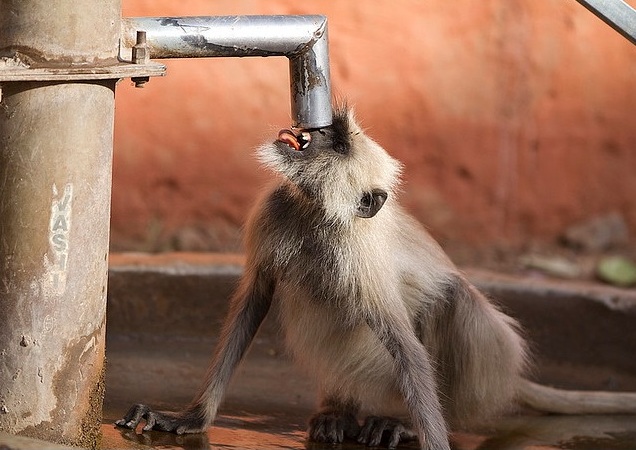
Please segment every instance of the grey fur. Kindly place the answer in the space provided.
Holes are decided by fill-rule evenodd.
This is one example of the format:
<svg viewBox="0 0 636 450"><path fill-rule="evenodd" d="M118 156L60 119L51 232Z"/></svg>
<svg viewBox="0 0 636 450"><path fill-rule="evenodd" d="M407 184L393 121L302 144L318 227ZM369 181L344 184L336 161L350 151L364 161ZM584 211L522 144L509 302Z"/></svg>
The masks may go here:
<svg viewBox="0 0 636 450"><path fill-rule="evenodd" d="M449 449L447 426L464 427L506 408L518 395L523 399L529 389L521 377L526 365L526 348L515 321L501 312L466 280L424 228L403 210L397 200L401 165L361 131L350 112L342 109L335 111L333 127L312 131L308 149L299 152L278 141L259 148L260 160L280 176L278 182L267 191L250 216L246 226L246 268L223 329L220 343L203 387L193 404L181 413L157 412L138 404L117 425L133 428L144 418L147 427L180 433L201 431L211 424L233 371L249 345L272 301L277 302L287 345L292 357L315 379L322 399L322 409L310 420L309 439L336 443L359 432L358 441L375 446L384 432L390 433L389 446L396 446L399 439L412 436L402 425L385 417L396 414L407 414L423 449ZM357 416L361 413L371 415L360 432Z"/></svg>
<svg viewBox="0 0 636 450"><path fill-rule="evenodd" d="M483 417L485 412L496 412L509 403L525 360L524 344L515 331L514 321L499 312L467 282L425 230L401 209L397 201L400 165L361 131L349 111L341 110L335 113L336 128L332 135L312 134L312 144L306 153L299 153L278 142L260 148L260 159L283 177L264 199L247 229L258 249L254 257L270 263L277 279L276 295L289 350L296 360L315 379L324 397L343 404L356 404L365 413L383 416L396 411L407 413L425 448L448 448L446 421L466 425L469 418ZM379 208L369 215L358 215L358 200L374 192L384 193ZM331 150L333 140L339 142L340 150Z"/></svg>

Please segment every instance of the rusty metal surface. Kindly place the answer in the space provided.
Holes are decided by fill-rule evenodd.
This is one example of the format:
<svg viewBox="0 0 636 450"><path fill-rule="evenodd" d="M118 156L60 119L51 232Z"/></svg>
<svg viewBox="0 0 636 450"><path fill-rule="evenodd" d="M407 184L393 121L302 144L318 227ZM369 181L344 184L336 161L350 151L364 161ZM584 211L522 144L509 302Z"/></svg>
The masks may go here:
<svg viewBox="0 0 636 450"><path fill-rule="evenodd" d="M80 446L94 447L98 441L104 383L107 260L109 229L115 80L87 80L86 73L81 73L81 82L51 81L12 81L3 83L0 107L0 311L0 431ZM58 0L31 2L9 0L0 2L0 56L10 71L39 68L51 68L63 73L83 72L87 67L108 66L117 62L120 10L120 1L81 2Z"/></svg>
<svg viewBox="0 0 636 450"><path fill-rule="evenodd" d="M96 65L106 61L116 61L120 24L121 5L119 0L76 2L65 0L49 0L45 2L27 2L20 0L3 0L0 4L0 56L11 57L17 52L30 60L31 64L40 63L69 65L86 64Z"/></svg>
<svg viewBox="0 0 636 450"><path fill-rule="evenodd" d="M0 319L0 400L4 413L0 415L0 430L69 443L82 441L82 424L100 402L96 389L100 382L104 359L107 268L114 98L114 80L100 83L10 83L5 86L0 117L0 272L0 300L2 304Z"/></svg>
<svg viewBox="0 0 636 450"><path fill-rule="evenodd" d="M72 81L113 79L117 79L137 77L153 77L165 75L165 65L151 62L145 64L119 63L107 66L56 67L32 67L8 63L0 57L0 82L37 81Z"/></svg>

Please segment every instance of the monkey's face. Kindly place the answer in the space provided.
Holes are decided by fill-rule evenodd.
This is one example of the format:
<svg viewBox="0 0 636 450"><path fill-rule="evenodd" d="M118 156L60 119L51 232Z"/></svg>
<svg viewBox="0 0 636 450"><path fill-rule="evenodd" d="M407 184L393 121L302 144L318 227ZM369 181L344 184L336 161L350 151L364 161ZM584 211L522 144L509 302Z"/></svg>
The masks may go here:
<svg viewBox="0 0 636 450"><path fill-rule="evenodd" d="M374 216L392 196L398 183L401 166L359 128L351 112L344 109L334 110L333 125L324 128L296 133L289 130L282 130L274 143L262 146L259 150L260 160L267 166L282 175L311 201L318 202L330 218L349 221L355 218L369 218Z"/></svg>

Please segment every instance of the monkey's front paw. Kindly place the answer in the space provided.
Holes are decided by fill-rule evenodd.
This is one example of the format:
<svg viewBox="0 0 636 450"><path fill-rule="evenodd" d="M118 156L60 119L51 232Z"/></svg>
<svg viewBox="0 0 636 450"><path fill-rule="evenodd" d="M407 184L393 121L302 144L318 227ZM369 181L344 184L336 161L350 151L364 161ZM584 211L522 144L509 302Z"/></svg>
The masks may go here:
<svg viewBox="0 0 636 450"><path fill-rule="evenodd" d="M310 441L325 443L342 443L345 437L353 440L358 434L359 430L359 425L354 414L334 411L326 411L315 414L310 420L308 432Z"/></svg>
<svg viewBox="0 0 636 450"><path fill-rule="evenodd" d="M195 433L201 433L205 431L206 425L204 420L200 415L193 411L176 412L154 411L147 406L142 404L137 404L132 406L123 418L115 422L115 425L131 429L135 429L143 419L146 423L143 428L143 431L157 430L170 432L178 434Z"/></svg>
<svg viewBox="0 0 636 450"><path fill-rule="evenodd" d="M418 436L414 432L406 428L402 422L397 419L386 417L370 416L365 419L364 424L358 436L358 443L373 447L379 446L384 435L388 435L388 449L395 449L400 442L414 439Z"/></svg>

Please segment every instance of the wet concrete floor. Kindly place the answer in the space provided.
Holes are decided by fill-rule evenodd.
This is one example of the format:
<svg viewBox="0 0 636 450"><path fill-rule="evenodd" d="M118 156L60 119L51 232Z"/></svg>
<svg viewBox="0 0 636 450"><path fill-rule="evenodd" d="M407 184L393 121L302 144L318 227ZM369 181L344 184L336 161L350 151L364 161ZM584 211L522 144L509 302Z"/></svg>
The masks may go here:
<svg viewBox="0 0 636 450"><path fill-rule="evenodd" d="M131 431L112 426L135 403L146 403L159 409L177 410L191 400L204 376L230 296L242 271L241 255L196 254L169 254L165 255L112 255L109 282L106 398L104 411L103 448L142 449L272 449L347 450L364 448L352 443L341 445L316 445L306 442L305 426L315 407L315 389L293 366L281 351L274 320L266 319L246 358L238 369L215 423L205 435L176 436L170 433ZM479 288L498 301L507 312L520 321L531 344L536 364L535 377L561 387L636 391L636 326L636 291L615 289L592 284L559 282L470 271L469 275ZM612 417L566 417L533 415L529 413L500 418L492 427L471 433L456 433L451 437L454 450L636 449L636 416ZM401 448L417 448L416 443L407 443Z"/></svg>
<svg viewBox="0 0 636 450"><path fill-rule="evenodd" d="M207 434L178 436L169 433L132 431L113 427L113 422L121 417L132 403L147 403L159 409L175 410L188 403L203 378L215 341L209 338L171 337L152 335L117 334L108 338L107 392L104 406L103 448L140 449L269 449L348 450L364 448L354 443L339 445L319 445L306 442L305 425L315 406L314 389L305 377L297 371L279 349L276 341L267 336L258 338L236 373L216 422ZM636 416L613 416L581 417L543 416L527 413L504 417L491 427L477 432L452 434L453 450L625 449L636 449ZM400 448L418 448L415 442L402 444Z"/></svg>

